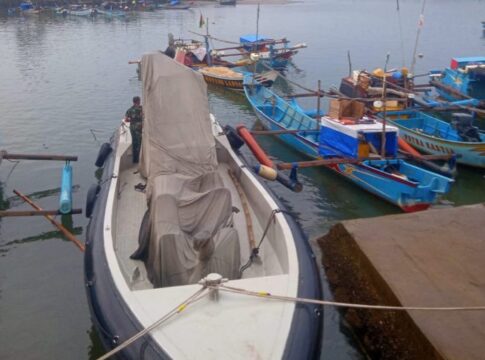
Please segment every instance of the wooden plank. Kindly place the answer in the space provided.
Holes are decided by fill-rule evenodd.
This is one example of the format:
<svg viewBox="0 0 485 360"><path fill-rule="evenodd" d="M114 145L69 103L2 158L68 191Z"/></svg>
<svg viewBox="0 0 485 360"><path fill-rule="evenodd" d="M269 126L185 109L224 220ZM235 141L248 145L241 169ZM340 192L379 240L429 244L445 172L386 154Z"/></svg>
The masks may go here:
<svg viewBox="0 0 485 360"><path fill-rule="evenodd" d="M315 92L305 93L293 94L290 96L286 96L283 98L287 99L296 98L315 97L319 96L320 97L325 97L325 92L323 91L320 92L316 91Z"/></svg>
<svg viewBox="0 0 485 360"><path fill-rule="evenodd" d="M27 154L9 153L7 152L2 155L2 158L10 160L44 160L67 161L77 161L79 157L75 156L67 156L63 155L45 154L46 155L38 154Z"/></svg>
<svg viewBox="0 0 485 360"><path fill-rule="evenodd" d="M288 134L307 133L318 132L320 131L316 129L314 130L254 130L249 132L254 135L275 135Z"/></svg>
<svg viewBox="0 0 485 360"><path fill-rule="evenodd" d="M307 161L296 162L290 163L280 163L276 165L279 170L288 170L293 168L294 164L298 164L298 168L303 168L320 166L324 166L336 164L353 163L357 163L361 162L361 160L350 158L341 158L337 159L322 159Z"/></svg>
<svg viewBox="0 0 485 360"><path fill-rule="evenodd" d="M322 159L313 160L288 163L278 163L276 167L280 170L287 170L292 169L295 163L299 168L304 168L321 166L325 166L339 164L356 164L360 163L364 161L381 160L408 159L414 159L418 161L429 160L446 160L450 159L453 155L444 154L442 155L422 155L420 158L416 158L410 155L406 155L405 157L392 158L388 158L372 157L356 159L357 158L344 158Z"/></svg>
<svg viewBox="0 0 485 360"><path fill-rule="evenodd" d="M72 209L71 213L66 214L62 214L59 210L31 210L11 211L13 210L8 211L6 210L0 211L0 217L13 217L34 216L57 215L63 215L80 214L82 213L82 209Z"/></svg>

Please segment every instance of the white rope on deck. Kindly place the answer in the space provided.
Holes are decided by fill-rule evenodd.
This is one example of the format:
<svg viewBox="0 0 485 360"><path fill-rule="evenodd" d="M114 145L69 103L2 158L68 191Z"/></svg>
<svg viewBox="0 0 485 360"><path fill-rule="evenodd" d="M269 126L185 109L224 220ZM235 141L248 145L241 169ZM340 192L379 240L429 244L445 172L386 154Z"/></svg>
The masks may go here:
<svg viewBox="0 0 485 360"><path fill-rule="evenodd" d="M204 285L186 300L148 327L144 329L122 343L111 351L100 357L96 360L104 360L116 354L166 321L175 315L181 313L188 306L199 300L211 292L223 291L243 295L273 300L330 306L351 308L394 311L442 311L446 312L453 311L485 311L485 306L459 306L451 307L397 306L375 305L352 303L348 303L322 300L296 297L292 297L273 294L265 291L254 291L228 286L221 283L227 281L225 278L220 284L212 284L204 282L205 278L200 282Z"/></svg>
<svg viewBox="0 0 485 360"><path fill-rule="evenodd" d="M204 286L197 291L183 302L174 308L158 320L148 327L144 329L122 343L112 350L97 359L98 360L104 360L116 354L122 350L160 325L171 318L175 315L180 313L188 307L191 304L197 301L203 297L208 294L208 292L204 293L208 288Z"/></svg>
<svg viewBox="0 0 485 360"><path fill-rule="evenodd" d="M220 285L213 285L207 286L211 289L217 289L228 292L251 296L255 297L264 298L275 300L296 302L338 307L357 308L363 309L386 310L409 311L407 310L426 311L485 311L485 306L439 307L409 306L397 306L375 305L329 301L314 299L284 296L272 294L264 291L259 292L227 286L222 284Z"/></svg>

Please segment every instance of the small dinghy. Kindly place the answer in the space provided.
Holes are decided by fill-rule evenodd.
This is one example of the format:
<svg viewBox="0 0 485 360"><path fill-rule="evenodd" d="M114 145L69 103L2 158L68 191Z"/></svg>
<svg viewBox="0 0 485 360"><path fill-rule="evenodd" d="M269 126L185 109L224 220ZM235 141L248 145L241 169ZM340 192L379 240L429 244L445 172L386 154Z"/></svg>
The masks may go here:
<svg viewBox="0 0 485 360"><path fill-rule="evenodd" d="M140 166L132 163L131 137L126 122L121 124L110 144L102 147L97 164L105 163L102 180L88 193L89 221L85 261L86 287L92 318L99 335L107 350L119 347L118 357L132 359L196 359L249 359L314 358L319 354L322 322L320 306L268 299L271 293L291 298L300 297L319 299L321 295L318 271L309 245L294 221L233 151L226 136L209 112L206 85L201 75L161 54L144 55L140 63L143 86L144 130ZM235 288L259 292L260 297L228 291ZM207 285L219 283L221 278L227 279L218 290ZM127 340L143 332L147 334L132 342Z"/></svg>

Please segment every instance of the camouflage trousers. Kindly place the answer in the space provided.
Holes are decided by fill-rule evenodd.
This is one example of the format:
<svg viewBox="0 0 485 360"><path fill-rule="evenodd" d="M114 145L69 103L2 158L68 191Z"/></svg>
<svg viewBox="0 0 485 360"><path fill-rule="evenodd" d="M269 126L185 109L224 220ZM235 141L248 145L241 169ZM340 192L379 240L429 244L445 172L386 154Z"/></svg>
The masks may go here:
<svg viewBox="0 0 485 360"><path fill-rule="evenodd" d="M131 124L130 127L130 131L132 138L132 145L133 163L138 163L139 161L139 157L141 145L142 137L142 129L140 125L135 124Z"/></svg>

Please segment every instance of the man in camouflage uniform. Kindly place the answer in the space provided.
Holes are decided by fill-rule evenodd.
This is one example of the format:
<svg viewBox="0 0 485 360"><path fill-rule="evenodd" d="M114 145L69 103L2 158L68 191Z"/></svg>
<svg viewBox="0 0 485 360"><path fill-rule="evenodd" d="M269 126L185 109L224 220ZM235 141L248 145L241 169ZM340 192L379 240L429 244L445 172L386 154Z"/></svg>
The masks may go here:
<svg viewBox="0 0 485 360"><path fill-rule="evenodd" d="M133 99L133 106L128 109L125 116L126 121L130 122L130 131L132 138L132 143L133 163L139 163L139 155L141 146L142 136L142 126L143 116L142 107L140 103L140 97L136 96Z"/></svg>

